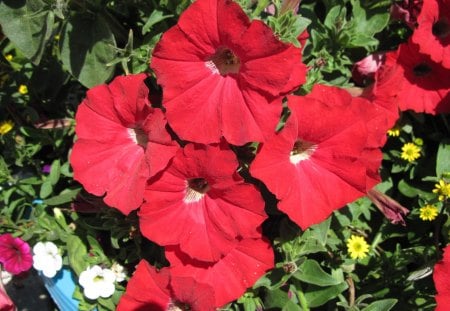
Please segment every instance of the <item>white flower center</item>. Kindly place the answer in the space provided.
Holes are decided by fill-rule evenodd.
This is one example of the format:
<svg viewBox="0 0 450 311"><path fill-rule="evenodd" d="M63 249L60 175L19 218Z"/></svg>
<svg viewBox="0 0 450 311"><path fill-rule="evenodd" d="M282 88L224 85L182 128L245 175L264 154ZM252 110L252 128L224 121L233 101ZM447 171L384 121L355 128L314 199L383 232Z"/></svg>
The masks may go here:
<svg viewBox="0 0 450 311"><path fill-rule="evenodd" d="M211 56L209 60L205 62L205 66L210 69L213 74L219 74L223 76L230 74L235 74L239 73L240 65L240 60L238 56L230 49L225 47L221 47L216 50L215 54Z"/></svg>
<svg viewBox="0 0 450 311"><path fill-rule="evenodd" d="M186 191L184 199L185 204L186 203L192 203L200 201L209 190L211 188L205 178L193 178L189 179L186 183Z"/></svg>
<svg viewBox="0 0 450 311"><path fill-rule="evenodd" d="M145 148L148 142L148 138L147 135L143 129L142 129L138 126L134 127L136 128L128 128L128 133L133 142Z"/></svg>
<svg viewBox="0 0 450 311"><path fill-rule="evenodd" d="M314 144L309 142L298 140L297 140L294 145L292 150L290 153L290 162L295 165L301 162L302 161L309 159L312 154L314 153L318 146Z"/></svg>

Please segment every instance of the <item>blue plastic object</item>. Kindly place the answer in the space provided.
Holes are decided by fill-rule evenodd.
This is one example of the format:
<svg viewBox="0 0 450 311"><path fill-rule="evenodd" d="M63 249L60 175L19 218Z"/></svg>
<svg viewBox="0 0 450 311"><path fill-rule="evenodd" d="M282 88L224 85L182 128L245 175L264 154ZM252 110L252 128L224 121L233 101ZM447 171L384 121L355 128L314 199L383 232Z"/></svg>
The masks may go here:
<svg viewBox="0 0 450 311"><path fill-rule="evenodd" d="M40 274L46 288L50 294L53 300L57 306L61 311L77 311L78 307L79 301L71 297L75 289L76 280L74 275L69 268L64 267L52 278L48 278Z"/></svg>

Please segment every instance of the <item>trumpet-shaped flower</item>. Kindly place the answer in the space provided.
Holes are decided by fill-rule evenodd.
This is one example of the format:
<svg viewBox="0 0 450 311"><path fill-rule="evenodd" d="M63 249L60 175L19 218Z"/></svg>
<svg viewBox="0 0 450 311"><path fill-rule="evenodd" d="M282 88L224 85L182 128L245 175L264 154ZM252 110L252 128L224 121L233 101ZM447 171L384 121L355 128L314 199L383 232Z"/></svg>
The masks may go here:
<svg viewBox="0 0 450 311"><path fill-rule="evenodd" d="M170 125L182 139L200 143L217 143L223 135L229 143L242 145L250 141L263 141L267 135L275 131L282 109L280 100L273 102L278 97L291 91L305 81L306 66L301 63L301 50L290 44L286 44L278 40L271 29L259 20L250 20L238 4L230 0L197 0L181 15L178 23L164 34L154 50L151 66L155 72L159 83L163 88L163 103L167 110L167 118Z"/></svg>
<svg viewBox="0 0 450 311"><path fill-rule="evenodd" d="M378 174L377 170L381 161L381 152L374 148L366 149L368 143L376 145L376 135L369 134L366 124L371 118L365 113L372 113L370 102L355 101L346 91L317 85L307 97L288 96L288 105L291 110L291 114L282 130L263 144L250 167L251 175L263 181L268 188L279 200L278 207L303 229L324 220L335 210L364 195L368 189L373 187ZM327 99L316 93L328 94ZM381 132L385 135L386 128Z"/></svg>
<svg viewBox="0 0 450 311"><path fill-rule="evenodd" d="M395 83L386 84L385 91L395 93L394 103L401 111L410 110L417 112L424 112L433 114L450 112L450 78L450 69L445 68L431 59L430 56L419 52L419 46L411 41L400 45L397 51L387 53L384 71L392 71L389 75L395 78Z"/></svg>
<svg viewBox="0 0 450 311"><path fill-rule="evenodd" d="M413 42L419 45L420 52L429 55L432 60L443 65L445 67L450 69L450 1L446 0L428 0L423 2L423 6L417 20L418 26L414 31L412 37Z"/></svg>
<svg viewBox="0 0 450 311"><path fill-rule="evenodd" d="M33 261L29 244L18 237L14 237L10 234L4 234L0 236L0 263L3 264L5 270L13 274L18 274L22 272L27 271L31 268Z"/></svg>
<svg viewBox="0 0 450 311"><path fill-rule="evenodd" d="M33 248L33 267L37 270L42 271L43 275L49 278L54 277L58 271L62 268L62 258L60 254L56 245L52 242L38 242Z"/></svg>
<svg viewBox="0 0 450 311"><path fill-rule="evenodd" d="M83 288L83 292L85 296L89 299L94 300L100 298L98 297L107 298L114 294L115 288L114 283L116 279L115 275L113 271L109 269L104 269L97 265L88 268L82 272L79 277L79 283Z"/></svg>
<svg viewBox="0 0 450 311"><path fill-rule="evenodd" d="M177 277L171 275L171 269L167 267L157 270L146 261L141 260L127 286L125 294L122 296L117 309L118 311L139 310L166 311L181 311L185 310L200 311L213 311L217 309L214 306L214 293L209 285L200 283L195 279L191 277Z"/></svg>
<svg viewBox="0 0 450 311"><path fill-rule="evenodd" d="M179 150L166 170L160 175L151 180L145 191L145 202L139 212L141 230L144 236L161 245L180 245L181 250L193 258L205 261L216 261L229 252L235 245L238 239L245 237L260 237L258 228L265 219L264 202L258 190L252 185L247 183L237 174L238 162L235 155L226 144L205 146L205 145L188 144L184 148Z"/></svg>
<svg viewBox="0 0 450 311"><path fill-rule="evenodd" d="M211 286L213 290L216 307L220 307L238 298L250 287L269 269L273 268L274 255L269 243L261 238L257 239L247 239L243 238L223 258L214 263L195 260L191 258L180 250L179 246L171 246L166 248L166 256L171 265L171 275L179 277L192 277L198 282Z"/></svg>
<svg viewBox="0 0 450 311"><path fill-rule="evenodd" d="M80 182L88 192L98 196L106 195L104 199L105 203L120 210L125 214L139 207L142 202L145 185L149 178L164 169L177 149L165 127L166 123L163 113L160 109L151 108L148 98L149 91L144 82L145 74L118 77L108 85L100 85L88 91L87 97L79 107L76 116L76 132L78 139L74 145L70 160L74 171L74 178Z"/></svg>

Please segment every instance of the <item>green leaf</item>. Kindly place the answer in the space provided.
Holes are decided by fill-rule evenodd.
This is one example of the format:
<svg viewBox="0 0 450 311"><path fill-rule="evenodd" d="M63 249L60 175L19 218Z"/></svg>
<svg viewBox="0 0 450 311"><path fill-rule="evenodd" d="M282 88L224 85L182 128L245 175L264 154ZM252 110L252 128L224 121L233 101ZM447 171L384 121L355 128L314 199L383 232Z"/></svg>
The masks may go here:
<svg viewBox="0 0 450 311"><path fill-rule="evenodd" d="M49 182L53 185L55 185L58 181L60 177L61 173L61 165L59 160L56 160L52 162L50 173L48 177Z"/></svg>
<svg viewBox="0 0 450 311"><path fill-rule="evenodd" d="M163 15L163 12L158 10L154 10L151 14L147 21L143 27L142 30L142 34L144 35L149 32L151 31L152 26L162 21L163 20L175 16L173 15Z"/></svg>
<svg viewBox="0 0 450 311"><path fill-rule="evenodd" d="M387 311L391 310L396 303L397 303L397 299L385 299L381 300L373 302L362 310L363 311Z"/></svg>
<svg viewBox="0 0 450 311"><path fill-rule="evenodd" d="M434 195L431 193L420 189L408 183L403 179L399 182L398 186L398 190L404 195L408 197L413 198L417 196L421 196L425 199L432 199Z"/></svg>
<svg viewBox="0 0 450 311"><path fill-rule="evenodd" d="M441 176L445 173L450 173L450 145L449 141L445 141L440 143L437 155L436 166L436 176L440 177Z"/></svg>
<svg viewBox="0 0 450 311"><path fill-rule="evenodd" d="M293 301L290 300L283 306L282 311L302 311L302 308L298 305L293 302Z"/></svg>
<svg viewBox="0 0 450 311"><path fill-rule="evenodd" d="M50 181L48 180L47 180L43 182L40 189L40 195L39 193L40 198L44 199L45 198L49 196L53 191L53 187Z"/></svg>
<svg viewBox="0 0 450 311"><path fill-rule="evenodd" d="M85 86L89 88L107 81L113 74L114 70L114 66L107 66L107 64L112 62L115 58L117 49L115 39L111 30L105 20L100 14L88 17L84 15L78 14L70 18L68 22L64 25L62 32L60 47L61 57L63 64L71 74Z"/></svg>
<svg viewBox="0 0 450 311"><path fill-rule="evenodd" d="M107 310L116 310L116 306L114 304L111 300L112 299L100 298L96 301Z"/></svg>
<svg viewBox="0 0 450 311"><path fill-rule="evenodd" d="M353 8L353 18L352 20L355 33L363 33L367 36L372 36L377 33L383 30L387 25L389 21L390 15L389 11L390 3L385 1L382 6L375 6L370 7L363 1L355 0L351 1Z"/></svg>
<svg viewBox="0 0 450 311"><path fill-rule="evenodd" d="M328 217L326 220L321 222L321 223L311 226L310 230L311 230L313 236L324 246L326 245L327 241L328 232L330 228L331 222L331 217Z"/></svg>
<svg viewBox="0 0 450 311"><path fill-rule="evenodd" d="M82 259L87 255L87 251L86 247L82 241L78 236L70 235L67 240L67 247L69 262L71 267L77 275L78 275L88 267L87 261Z"/></svg>
<svg viewBox="0 0 450 311"><path fill-rule="evenodd" d="M325 19L324 24L327 28L332 29L336 29L336 25L339 24L343 24L341 23L345 21L346 13L346 8L342 6L336 5L329 11Z"/></svg>
<svg viewBox="0 0 450 311"><path fill-rule="evenodd" d="M46 43L50 36L53 29L54 21L54 15L44 1L40 0L5 0L0 2L0 23L3 32L32 63L36 65L40 62L42 56L45 49Z"/></svg>
<svg viewBox="0 0 450 311"><path fill-rule="evenodd" d="M325 272L321 267L317 261L311 259L307 259L299 266L297 271L294 273L293 277L304 282L320 286L325 286L336 285L342 282L331 275Z"/></svg>
<svg viewBox="0 0 450 311"><path fill-rule="evenodd" d="M320 306L339 295L342 292L348 288L347 283L343 283L329 287L318 287L313 285L308 288L304 295L308 303L308 306L312 308Z"/></svg>
<svg viewBox="0 0 450 311"><path fill-rule="evenodd" d="M368 47L375 46L379 43L379 41L371 36L368 36L364 34L358 33L356 34L351 36L350 40L349 41L346 45L347 48Z"/></svg>
<svg viewBox="0 0 450 311"><path fill-rule="evenodd" d="M10 175L9 169L7 164L2 156L0 156L0 183L4 182L4 181L8 180L8 179Z"/></svg>
<svg viewBox="0 0 450 311"><path fill-rule="evenodd" d="M280 309L289 302L288 294L280 289L276 289L274 290L267 291L266 295L264 297L264 304L265 308L270 309L274 308L279 309Z"/></svg>
<svg viewBox="0 0 450 311"><path fill-rule="evenodd" d="M76 196L79 192L81 188L76 188L74 189L66 189L62 191L59 195L44 200L44 203L51 206L55 206L60 205L71 202Z"/></svg>

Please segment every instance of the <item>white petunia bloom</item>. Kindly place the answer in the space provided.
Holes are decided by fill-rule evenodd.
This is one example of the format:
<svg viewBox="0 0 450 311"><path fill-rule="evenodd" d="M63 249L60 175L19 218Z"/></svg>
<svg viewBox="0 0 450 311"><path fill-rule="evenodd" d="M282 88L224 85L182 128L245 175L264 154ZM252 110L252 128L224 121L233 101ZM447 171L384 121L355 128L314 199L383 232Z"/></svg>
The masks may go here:
<svg viewBox="0 0 450 311"><path fill-rule="evenodd" d="M58 271L62 268L62 258L58 251L57 246L52 242L38 242L33 248L33 267L37 270L42 271L45 277L51 278L55 276Z"/></svg>
<svg viewBox="0 0 450 311"><path fill-rule="evenodd" d="M100 297L105 298L110 297L114 293L115 289L114 283L116 279L116 277L113 271L109 269L102 269L99 265L95 265L89 268L88 268L80 274L79 281L84 290L84 295L89 299L94 300Z"/></svg>

